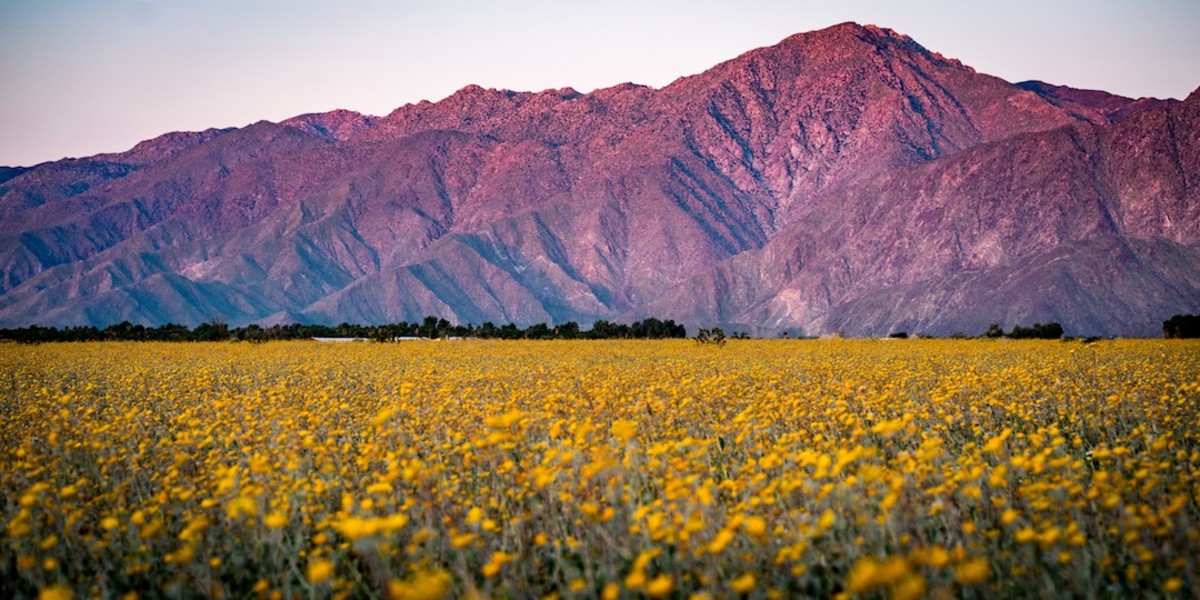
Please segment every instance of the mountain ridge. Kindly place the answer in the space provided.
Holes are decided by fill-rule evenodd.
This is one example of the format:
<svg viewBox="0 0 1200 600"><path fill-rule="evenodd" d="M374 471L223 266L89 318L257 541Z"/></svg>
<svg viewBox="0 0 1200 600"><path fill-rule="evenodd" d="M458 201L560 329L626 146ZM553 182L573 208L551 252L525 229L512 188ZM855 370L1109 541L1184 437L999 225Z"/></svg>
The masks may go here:
<svg viewBox="0 0 1200 600"><path fill-rule="evenodd" d="M863 202L861 190L882 181L903 190L909 173L936 173L941 186L976 189L959 181L972 168L986 170L982 181L1006 182L1003 160L970 152L979 148L1023 149L1004 141L1043 135L1066 162L1042 168L1044 179L1080 182L1045 189L1012 189L994 201L1022 207L1038 201L1059 206L1085 188L1136 180L1138 186L1188 209L1170 213L1185 222L1168 237L1185 255L1197 244L1194 222L1196 162L1175 156L1181 176L1172 175L1153 148L1192 148L1164 139L1195 134L1195 121L1171 117L1193 102L1143 102L1043 85L1028 89L985 75L885 28L844 24L761 47L658 89L628 83L584 93L568 88L533 93L466 87L440 101L403 105L382 118L339 110L227 130L166 134L126 152L38 165L0 182L0 325L184 322L399 321L435 314L457 321L530 323L629 317L660 306L688 315L688 325L728 322L764 332L798 327L814 333L831 328L870 336L907 322L893 306L863 317L868 298L900 280L878 279L871 289L843 286L832 271L799 288L849 289L838 302L858 304L777 318L800 305L786 297L769 304L770 290L812 276L810 256L802 263L771 267L754 257L801 254L809 241L789 230L861 231L833 225L841 218L868 218L843 208ZM885 270L954 278L961 267L891 250ZM1013 262L1071 240L1044 232L1045 245L1020 246L1021 235L996 238L1000 254ZM1070 128L1122 136L1135 162L1078 138L1047 133ZM897 224L869 244L897 249L913 231L936 240L947 222L931 220L910 231ZM745 264L733 279L775 278L738 291L715 284L712 273ZM1116 333L1113 322L1079 317L1090 333ZM835 257L855 250L825 239L821 252ZM1173 300L1180 309L1198 306L1189 287ZM974 325L975 320L946 318L911 322ZM1001 320L1039 317L1030 309L1000 316ZM766 312L756 316L747 304L754 297ZM1121 194L1093 194L1115 206ZM713 294L709 309L690 301ZM842 313L872 327L856 329ZM944 202L963 204L972 199L962 194ZM957 312L971 312L967 293ZM1084 169L1095 160L1116 165Z"/></svg>

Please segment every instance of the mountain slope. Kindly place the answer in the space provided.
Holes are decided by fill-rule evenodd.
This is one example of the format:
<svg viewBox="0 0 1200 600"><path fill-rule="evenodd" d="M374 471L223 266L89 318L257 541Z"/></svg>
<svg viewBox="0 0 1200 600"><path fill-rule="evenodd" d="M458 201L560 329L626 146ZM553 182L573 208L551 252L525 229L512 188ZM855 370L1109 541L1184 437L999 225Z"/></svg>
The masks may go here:
<svg viewBox="0 0 1200 600"><path fill-rule="evenodd" d="M124 153L39 165L0 184L0 326L106 324L118 319L146 322L393 322L435 314L460 322L585 321L668 308L694 324L729 320L760 326L837 327L831 308L913 276L842 274L806 259L802 265L771 266L762 256L790 255L805 247L827 259L843 251L836 239L858 244L862 261L891 261L864 271L900 272L908 262L928 265L916 271L935 278L972 257L930 260L923 253L940 251L936 242L918 244L905 253L878 253L860 225L868 199L912 188L908 173L931 173L983 147L1002 154L1038 132L1089 131L1105 119L1046 96L973 71L891 30L844 24L752 51L659 90L628 84L584 94L568 89L528 93L468 87L439 102L408 105L380 118L339 110L230 130L161 136ZM1045 167L1041 180L1061 181L1054 194L1073 195L1099 172L1145 190L1160 188L1163 208L1129 208L1128 223L1152 232L1160 209L1186 222L1193 200L1175 193L1179 184L1131 162L1099 169L1069 162ZM1010 261L1076 238L991 234L981 229L978 237L995 236L991 255ZM1150 109L1119 123L1145 122L1145 130L1121 129L1131 149L1144 142L1153 157L1174 121L1144 121L1165 111ZM1029 202L1038 179L1017 177L990 201L1005 206ZM787 299L814 286L828 288L826 306ZM930 218L916 233L935 241L951 223ZM1195 240L1185 222L1169 239L1186 246ZM908 236L902 221L887 222L890 237ZM713 284L713 273L727 272L738 285Z"/></svg>
<svg viewBox="0 0 1200 600"><path fill-rule="evenodd" d="M760 251L747 253L690 280L636 313L661 314L688 322L725 321L768 331L788 328L862 335L900 330L936 334L983 331L991 321L1009 326L1037 321L1061 321L1069 332L1154 335L1165 315L1200 309L1200 92L1173 108L1149 110L1111 126L1077 124L1046 132L1019 135L911 169L892 172L847 188L826 202L824 208L789 226Z"/></svg>
<svg viewBox="0 0 1200 600"><path fill-rule="evenodd" d="M1015 84L1020 88L1034 92L1054 105L1069 111L1074 115L1095 123L1114 123L1145 110L1155 108L1168 108L1178 104L1178 100L1149 98L1133 99L1098 90L1085 90L1055 85L1036 80L1022 82Z"/></svg>

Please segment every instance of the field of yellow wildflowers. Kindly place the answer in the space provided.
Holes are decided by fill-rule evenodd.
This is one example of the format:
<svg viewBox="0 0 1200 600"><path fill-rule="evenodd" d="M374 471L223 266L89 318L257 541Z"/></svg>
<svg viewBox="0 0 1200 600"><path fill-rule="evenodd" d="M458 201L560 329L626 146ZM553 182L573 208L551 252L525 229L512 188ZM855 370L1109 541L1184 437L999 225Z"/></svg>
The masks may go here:
<svg viewBox="0 0 1200 600"><path fill-rule="evenodd" d="M467 597L956 597L1196 597L1200 589L1200 344L1184 341L1049 342L908 340L735 341L718 348L685 341L191 344L128 343L0 345L1 597L321 597L410 598Z"/></svg>

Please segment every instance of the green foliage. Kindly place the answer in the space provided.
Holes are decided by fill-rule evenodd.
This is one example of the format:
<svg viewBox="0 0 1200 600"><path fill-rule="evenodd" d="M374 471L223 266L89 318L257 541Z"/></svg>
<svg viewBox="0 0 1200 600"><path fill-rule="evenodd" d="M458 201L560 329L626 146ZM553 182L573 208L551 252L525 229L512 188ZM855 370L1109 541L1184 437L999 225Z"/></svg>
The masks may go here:
<svg viewBox="0 0 1200 600"><path fill-rule="evenodd" d="M699 344L711 344L721 346L725 344L726 338L724 331L719 327L714 327L710 329L704 328L699 329L694 339Z"/></svg>
<svg viewBox="0 0 1200 600"><path fill-rule="evenodd" d="M1057 339L1061 338L1064 332L1062 326L1057 323L1050 323L1046 324L1036 323L1031 327L1014 326L1008 337L1015 339Z"/></svg>
<svg viewBox="0 0 1200 600"><path fill-rule="evenodd" d="M1163 322L1163 336L1168 339L1179 338L1200 338L1200 315L1186 314L1178 314Z"/></svg>
<svg viewBox="0 0 1200 600"><path fill-rule="evenodd" d="M589 331L582 331L578 322L570 321L552 326L545 323L537 323L523 329L512 323L499 326L487 321L482 326L453 324L446 319L431 315L418 322L403 322L381 325L359 325L344 322L336 326L294 324L263 327L255 323L233 329L219 320L200 324L194 329L171 323L156 327L151 327L126 321L100 329L91 326L62 328L35 326L13 329L0 329L0 339L25 343L103 341L238 341L257 342L320 338L357 338L386 342L408 337L418 337L430 339L465 338L504 339L661 339L686 337L685 327L672 321L649 318L629 324L613 323L603 320L597 320Z"/></svg>

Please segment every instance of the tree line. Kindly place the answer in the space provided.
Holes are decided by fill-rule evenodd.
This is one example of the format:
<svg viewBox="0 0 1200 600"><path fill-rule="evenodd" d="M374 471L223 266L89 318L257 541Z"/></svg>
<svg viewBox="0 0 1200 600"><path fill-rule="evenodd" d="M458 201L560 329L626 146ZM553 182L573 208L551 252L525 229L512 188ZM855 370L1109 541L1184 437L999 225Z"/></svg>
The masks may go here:
<svg viewBox="0 0 1200 600"><path fill-rule="evenodd" d="M358 338L384 342L408 338L442 339L453 338L498 339L658 339L687 337L685 327L672 321L649 318L627 324L596 320L588 331L572 320L555 326L540 322L523 328L511 323L498 326L493 323L457 325L437 316L427 316L421 321L376 325L342 323L336 326L296 323L264 327L254 324L232 328L219 321L202 323L194 328L172 323L151 327L126 321L103 328L80 326L59 328L34 325L22 328L0 329L0 340L30 343L51 342L116 341L267 341L321 338ZM1065 332L1059 323L1035 323L1032 327L1014 326L1010 332L1005 332L998 323L992 323L983 336L992 338L1007 337L1017 339L1060 339ZM1179 314L1163 322L1164 338L1200 338L1200 315ZM736 333L728 338L720 328L700 329L695 338L697 342L722 345L725 340L748 337L743 333ZM888 337L908 338L908 332L893 332ZM962 334L953 334L952 338L968 337Z"/></svg>
<svg viewBox="0 0 1200 600"><path fill-rule="evenodd" d="M985 336L990 338L1007 337L1014 339L1058 339L1062 337L1064 333L1063 327L1059 323L1053 322L1048 324L1036 323L1030 327L1015 325L1009 333L1005 334L998 323L991 324L985 334Z"/></svg>
<svg viewBox="0 0 1200 600"><path fill-rule="evenodd" d="M1177 339L1200 338L1200 315L1188 314L1178 314L1163 322L1163 337L1169 339Z"/></svg>
<svg viewBox="0 0 1200 600"><path fill-rule="evenodd" d="M103 328L80 326L59 328L34 325L15 329L0 329L0 339L26 343L104 341L246 341L257 342L322 338L357 338L384 342L410 338L438 339L461 338L496 339L658 339L687 337L685 327L672 321L648 318L628 324L597 320L589 330L583 330L577 322L571 321L556 325L540 323L523 328L511 323L498 326L490 322L477 326L472 324L458 325L436 316L427 316L421 321L410 323L404 322L382 325L364 325L344 323L334 326L296 323L264 327L254 324L232 328L219 321L203 323L194 328L172 323L151 327L126 321Z"/></svg>

